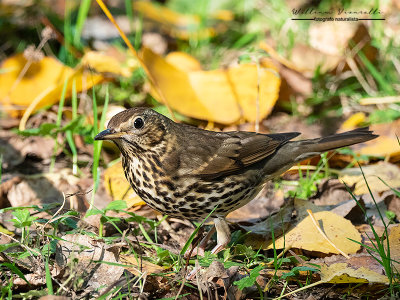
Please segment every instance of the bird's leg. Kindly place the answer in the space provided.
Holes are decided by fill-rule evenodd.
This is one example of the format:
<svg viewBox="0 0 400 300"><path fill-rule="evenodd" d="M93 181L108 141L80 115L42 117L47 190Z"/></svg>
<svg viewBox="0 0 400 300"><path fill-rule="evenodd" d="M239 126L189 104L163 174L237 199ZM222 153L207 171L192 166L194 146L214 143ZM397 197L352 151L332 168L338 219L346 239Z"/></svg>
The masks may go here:
<svg viewBox="0 0 400 300"><path fill-rule="evenodd" d="M214 222L217 234L217 244L210 253L215 254L221 251L227 246L231 239L231 233L228 225L224 217L219 217L214 219Z"/></svg>
<svg viewBox="0 0 400 300"><path fill-rule="evenodd" d="M200 242L197 246L192 246L196 248L192 251L188 249L185 253L184 256L186 259L191 251L191 257L198 255L200 256L204 256L205 249L209 240L210 240L216 229L215 230L215 226L213 226L207 234Z"/></svg>
<svg viewBox="0 0 400 300"><path fill-rule="evenodd" d="M231 235L229 227L224 217L216 217L218 218L214 218L214 222L215 226L210 230L205 238L200 242L199 247L203 244L205 248L207 241L208 241L216 230L217 234L217 244L213 249L211 252L212 254L216 254L221 251L227 246L231 239ZM195 267L186 277L186 279L190 280L194 280L193 279L196 274L200 269L200 267ZM204 252L204 247L203 250Z"/></svg>

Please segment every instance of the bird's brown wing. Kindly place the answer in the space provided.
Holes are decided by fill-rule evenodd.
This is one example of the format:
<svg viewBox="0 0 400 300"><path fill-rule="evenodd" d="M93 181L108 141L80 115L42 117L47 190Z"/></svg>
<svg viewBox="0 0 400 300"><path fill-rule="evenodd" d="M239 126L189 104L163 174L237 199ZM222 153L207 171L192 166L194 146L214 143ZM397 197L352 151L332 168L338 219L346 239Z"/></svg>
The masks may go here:
<svg viewBox="0 0 400 300"><path fill-rule="evenodd" d="M277 148L282 144L295 137L300 134L295 132L287 133L266 135L249 132L231 132L227 133L220 133L201 138L208 139L209 143L190 143L179 159L180 163L179 176L189 175L207 179L211 179L234 172L257 162L265 158L274 153Z"/></svg>

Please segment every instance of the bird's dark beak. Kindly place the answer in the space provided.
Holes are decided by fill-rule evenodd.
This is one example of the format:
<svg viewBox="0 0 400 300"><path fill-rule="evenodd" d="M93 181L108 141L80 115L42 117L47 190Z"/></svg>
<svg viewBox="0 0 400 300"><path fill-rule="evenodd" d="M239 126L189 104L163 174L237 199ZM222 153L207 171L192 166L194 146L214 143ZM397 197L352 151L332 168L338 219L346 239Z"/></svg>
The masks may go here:
<svg viewBox="0 0 400 300"><path fill-rule="evenodd" d="M124 133L122 132L115 132L115 130L110 128L109 128L105 130L96 135L94 139L97 140L111 140L120 138Z"/></svg>

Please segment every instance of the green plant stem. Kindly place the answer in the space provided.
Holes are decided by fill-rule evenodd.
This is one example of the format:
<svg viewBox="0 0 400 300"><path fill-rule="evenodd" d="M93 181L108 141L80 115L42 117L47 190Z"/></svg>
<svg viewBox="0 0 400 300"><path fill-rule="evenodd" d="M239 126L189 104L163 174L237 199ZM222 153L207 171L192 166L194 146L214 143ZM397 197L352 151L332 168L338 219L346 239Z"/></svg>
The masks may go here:
<svg viewBox="0 0 400 300"><path fill-rule="evenodd" d="M67 78L64 83L63 89L61 95L59 105L57 116L57 123L56 121L57 128L60 128L61 127L62 115L63 108L64 106L66 91L68 84L68 78ZM51 159L50 167L49 168L49 172L52 173L54 169L56 157L57 149L58 151L58 146L57 135L54 137L55 143L52 156Z"/></svg>
<svg viewBox="0 0 400 300"><path fill-rule="evenodd" d="M73 41L75 46L80 46L81 42L80 40L82 31L83 30L83 26L88 14L90 8L91 2L91 0L81 0L79 8L75 31Z"/></svg>
<svg viewBox="0 0 400 300"><path fill-rule="evenodd" d="M74 79L72 85L72 96L71 100L72 108L72 121L74 121L77 117L77 98L76 83L76 79Z"/></svg>
<svg viewBox="0 0 400 300"><path fill-rule="evenodd" d="M102 145L102 141L94 141L93 159L92 174L94 181L94 185L89 209L92 209L94 204L94 197L99 185L100 178L99 169L99 163ZM105 102L104 104L100 121L100 126L98 123L98 119L97 115L98 111L96 98L94 92L93 88L93 108L94 122L93 139L100 131L100 130L104 128L105 119L109 101L109 90L107 85L106 92Z"/></svg>
<svg viewBox="0 0 400 300"><path fill-rule="evenodd" d="M73 134L71 130L68 130L67 129L66 134L67 141L71 149L73 161L73 174L76 175L77 175L78 169L78 163L77 165L78 160L77 149L73 138Z"/></svg>

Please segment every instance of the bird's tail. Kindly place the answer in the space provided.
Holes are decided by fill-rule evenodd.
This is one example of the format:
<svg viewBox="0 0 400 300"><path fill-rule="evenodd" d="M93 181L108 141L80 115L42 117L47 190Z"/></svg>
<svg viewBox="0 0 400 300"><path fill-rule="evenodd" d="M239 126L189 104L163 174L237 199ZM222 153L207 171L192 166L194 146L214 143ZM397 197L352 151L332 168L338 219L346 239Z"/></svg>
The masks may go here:
<svg viewBox="0 0 400 300"><path fill-rule="evenodd" d="M290 141L285 143L280 147L277 150L274 154L269 157L264 166L263 171L267 178L272 178L284 172L297 163L309 158L316 156L324 152L359 143L369 141L379 136L374 134L366 127L342 133L319 138L296 141Z"/></svg>
<svg viewBox="0 0 400 300"><path fill-rule="evenodd" d="M290 142L291 146L295 149L297 149L297 156L295 159L295 163L303 160L317 155L324 152L348 146L359 143L365 142L376 138L379 136L372 133L367 126L363 128L359 128L354 130L341 133L319 138L298 141Z"/></svg>

